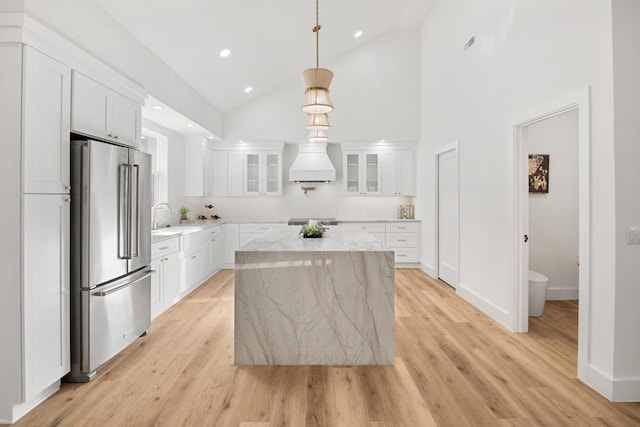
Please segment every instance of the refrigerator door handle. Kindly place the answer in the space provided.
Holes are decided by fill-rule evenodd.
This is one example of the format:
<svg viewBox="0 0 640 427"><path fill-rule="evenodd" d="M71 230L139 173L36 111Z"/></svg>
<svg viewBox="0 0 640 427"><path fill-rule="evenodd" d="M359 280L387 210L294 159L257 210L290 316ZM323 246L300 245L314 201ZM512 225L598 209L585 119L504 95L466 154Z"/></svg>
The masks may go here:
<svg viewBox="0 0 640 427"><path fill-rule="evenodd" d="M130 253L129 251L130 258L138 257L140 252L140 192L139 165L135 164L130 166L131 170L130 174L131 178L130 204L131 214L130 241Z"/></svg>
<svg viewBox="0 0 640 427"><path fill-rule="evenodd" d="M130 235L130 212L131 208L130 199L130 179L131 181L129 165L121 164L119 168L118 212L118 257L121 259L130 259L131 246Z"/></svg>
<svg viewBox="0 0 640 427"><path fill-rule="evenodd" d="M135 280L105 291L99 291L92 294L93 296L104 297L122 290L151 276L155 272L149 269L146 274L140 277Z"/></svg>

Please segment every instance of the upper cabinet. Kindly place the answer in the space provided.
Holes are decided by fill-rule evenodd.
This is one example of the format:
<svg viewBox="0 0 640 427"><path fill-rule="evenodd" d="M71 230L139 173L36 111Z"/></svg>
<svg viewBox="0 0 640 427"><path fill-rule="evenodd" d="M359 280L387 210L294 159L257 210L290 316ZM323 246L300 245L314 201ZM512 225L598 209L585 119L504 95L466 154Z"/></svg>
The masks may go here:
<svg viewBox="0 0 640 427"><path fill-rule="evenodd" d="M112 90L92 79L74 70L72 77L71 127L73 131L83 134L117 142L134 147L139 147L141 124L141 106L137 103Z"/></svg>
<svg viewBox="0 0 640 427"><path fill-rule="evenodd" d="M344 195L380 195L380 179L381 175L380 160L380 154L372 151L345 151L343 161L345 167L344 176Z"/></svg>
<svg viewBox="0 0 640 427"><path fill-rule="evenodd" d="M282 195L282 151L253 151L245 153L244 174L244 196L264 195Z"/></svg>
<svg viewBox="0 0 640 427"><path fill-rule="evenodd" d="M389 143L385 144L365 143L343 143L343 195L372 196L415 196L415 143L406 143Z"/></svg>
<svg viewBox="0 0 640 427"><path fill-rule="evenodd" d="M70 192L70 176L70 89L71 73L70 68L34 49L25 46L24 51L23 80L23 153L22 157L23 167L23 192L37 194L62 194Z"/></svg>
<svg viewBox="0 0 640 427"><path fill-rule="evenodd" d="M415 196L415 171L414 164L415 152L408 150L402 150L396 151L385 152L381 154L382 178L382 195L388 195Z"/></svg>
<svg viewBox="0 0 640 427"><path fill-rule="evenodd" d="M211 195L216 196L277 196L282 195L282 179L283 175L282 156L285 143L267 143L241 146L227 143L213 143L213 153L210 164L213 170L210 174L204 173L205 177L211 177L212 183L205 185L212 189Z"/></svg>

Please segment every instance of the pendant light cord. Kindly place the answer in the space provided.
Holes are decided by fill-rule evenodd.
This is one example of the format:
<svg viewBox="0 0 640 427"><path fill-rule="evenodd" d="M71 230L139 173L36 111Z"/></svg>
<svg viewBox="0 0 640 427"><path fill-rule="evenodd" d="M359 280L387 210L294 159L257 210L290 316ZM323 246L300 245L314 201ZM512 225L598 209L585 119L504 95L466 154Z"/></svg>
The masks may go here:
<svg viewBox="0 0 640 427"><path fill-rule="evenodd" d="M316 68L319 68L319 33L321 26L320 28L319 21L319 0L316 0L316 25L313 29L313 30L316 34Z"/></svg>

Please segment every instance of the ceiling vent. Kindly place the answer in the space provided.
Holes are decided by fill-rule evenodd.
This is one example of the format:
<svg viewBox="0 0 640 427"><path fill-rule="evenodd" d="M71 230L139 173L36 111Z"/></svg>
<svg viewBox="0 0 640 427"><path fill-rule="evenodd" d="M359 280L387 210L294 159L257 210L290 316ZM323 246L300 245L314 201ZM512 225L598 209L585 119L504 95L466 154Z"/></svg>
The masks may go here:
<svg viewBox="0 0 640 427"><path fill-rule="evenodd" d="M330 182L336 180L336 171L326 152L327 142L302 142L298 144L298 153L289 171L289 181L296 182Z"/></svg>

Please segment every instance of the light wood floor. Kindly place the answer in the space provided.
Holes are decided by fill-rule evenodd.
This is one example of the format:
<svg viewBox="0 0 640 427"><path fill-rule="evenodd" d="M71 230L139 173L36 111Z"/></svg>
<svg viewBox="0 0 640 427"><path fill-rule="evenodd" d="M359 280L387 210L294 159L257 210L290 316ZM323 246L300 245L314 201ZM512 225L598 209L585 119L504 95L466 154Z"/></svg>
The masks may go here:
<svg viewBox="0 0 640 427"><path fill-rule="evenodd" d="M233 367L233 272L225 269L154 321L148 336L140 339L100 370L94 381L88 384L64 384L61 390L16 424L20 426L231 426L254 427L281 426L360 426L379 427L402 426L640 426L640 403L613 404L576 380L577 306L576 302L547 302L545 317L530 320L530 334L512 334L461 299L445 284L430 279L419 270L396 270L396 365L389 367L307 366L297 367Z"/></svg>

